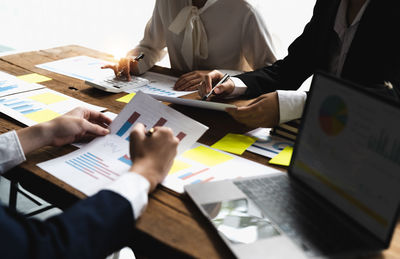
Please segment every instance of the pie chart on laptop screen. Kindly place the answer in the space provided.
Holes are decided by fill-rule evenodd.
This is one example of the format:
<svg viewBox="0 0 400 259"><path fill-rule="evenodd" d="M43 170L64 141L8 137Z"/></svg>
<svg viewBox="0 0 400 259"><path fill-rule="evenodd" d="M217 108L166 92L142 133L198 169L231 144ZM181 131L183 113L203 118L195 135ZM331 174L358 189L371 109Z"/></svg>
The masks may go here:
<svg viewBox="0 0 400 259"><path fill-rule="evenodd" d="M319 120L320 126L324 133L330 136L335 136L339 134L345 128L348 116L347 107L343 100L337 96L333 95L329 96L323 101L319 111Z"/></svg>

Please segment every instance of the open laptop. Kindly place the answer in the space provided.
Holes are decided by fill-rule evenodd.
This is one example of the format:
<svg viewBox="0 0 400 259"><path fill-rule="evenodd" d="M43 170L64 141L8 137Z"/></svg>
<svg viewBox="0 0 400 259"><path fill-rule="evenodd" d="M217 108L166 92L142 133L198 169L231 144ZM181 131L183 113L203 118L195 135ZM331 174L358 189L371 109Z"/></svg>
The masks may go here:
<svg viewBox="0 0 400 259"><path fill-rule="evenodd" d="M318 72L314 77L288 173L280 173L266 176L190 185L186 186L185 190L202 212L213 224L222 238L238 258L269 258L348 257L379 252L389 246L398 214L400 192L400 106L385 99L374 95L357 86Z"/></svg>

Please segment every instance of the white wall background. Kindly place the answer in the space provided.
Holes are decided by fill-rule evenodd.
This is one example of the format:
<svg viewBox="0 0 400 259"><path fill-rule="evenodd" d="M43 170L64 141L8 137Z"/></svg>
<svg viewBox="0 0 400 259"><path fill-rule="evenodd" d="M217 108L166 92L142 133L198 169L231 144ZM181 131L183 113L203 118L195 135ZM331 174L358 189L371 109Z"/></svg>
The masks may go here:
<svg viewBox="0 0 400 259"><path fill-rule="evenodd" d="M18 51L42 49L70 44L77 44L96 49L122 57L128 50L135 46L142 37L144 27L152 13L155 0L17 0L0 0L0 44L11 47ZM299 35L312 14L312 10L315 0L248 0L255 3L257 8L264 17L267 24L277 41L279 48L279 56L283 56L289 43Z"/></svg>

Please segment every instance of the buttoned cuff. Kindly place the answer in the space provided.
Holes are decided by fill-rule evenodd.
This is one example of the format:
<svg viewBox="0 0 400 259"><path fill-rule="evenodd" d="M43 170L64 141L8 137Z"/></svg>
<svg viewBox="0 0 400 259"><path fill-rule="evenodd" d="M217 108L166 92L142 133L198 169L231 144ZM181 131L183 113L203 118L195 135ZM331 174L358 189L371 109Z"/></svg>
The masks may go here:
<svg viewBox="0 0 400 259"><path fill-rule="evenodd" d="M126 172L116 180L109 185L102 189L105 190L110 190L115 192L119 194L128 200L131 204L132 209L135 220L142 214L147 205L148 201L148 195L150 184L148 180L139 174L130 172Z"/></svg>
<svg viewBox="0 0 400 259"><path fill-rule="evenodd" d="M284 123L291 120L297 119L301 117L303 112L304 106L307 96L305 92L299 91L287 91L279 90L277 91L279 103L280 117L280 123Z"/></svg>
<svg viewBox="0 0 400 259"><path fill-rule="evenodd" d="M242 80L236 77L230 77L230 78L233 82L235 86L233 92L226 96L225 98L229 99L230 98L234 98L244 94L247 89L247 87Z"/></svg>
<svg viewBox="0 0 400 259"><path fill-rule="evenodd" d="M26 159L16 131L15 130L5 133L0 136L0 174L1 174L21 163L25 161Z"/></svg>

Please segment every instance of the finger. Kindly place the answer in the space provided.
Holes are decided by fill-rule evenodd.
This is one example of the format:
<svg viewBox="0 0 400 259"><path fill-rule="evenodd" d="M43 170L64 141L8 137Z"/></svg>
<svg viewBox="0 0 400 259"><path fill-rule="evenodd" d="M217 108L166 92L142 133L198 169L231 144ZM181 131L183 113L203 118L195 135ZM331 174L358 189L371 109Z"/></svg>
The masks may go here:
<svg viewBox="0 0 400 259"><path fill-rule="evenodd" d="M88 120L93 123L95 123L101 126L106 128L111 124L112 120L108 117L102 113L100 112L89 110L90 111L89 118Z"/></svg>
<svg viewBox="0 0 400 259"><path fill-rule="evenodd" d="M127 60L126 65L123 69L123 73L127 80L128 81L132 80L131 79L130 70L130 62L131 61Z"/></svg>
<svg viewBox="0 0 400 259"><path fill-rule="evenodd" d="M141 123L137 123L134 127L130 135L130 139L131 141L140 140L144 141L146 134L145 136L146 130L143 124Z"/></svg>
<svg viewBox="0 0 400 259"><path fill-rule="evenodd" d="M191 85L200 83L202 80L200 76L196 73L194 72L190 72L192 73L183 74L185 75L181 76L175 84L174 89L177 90L181 90L185 89Z"/></svg>
<svg viewBox="0 0 400 259"><path fill-rule="evenodd" d="M117 66L115 65L106 65L100 68L103 69L112 69L114 72L115 76L119 75L118 74Z"/></svg>
<svg viewBox="0 0 400 259"><path fill-rule="evenodd" d="M231 87L229 82L226 82L218 86L214 89L214 93L217 95L219 95L226 92L227 91L229 91L227 90L231 88Z"/></svg>
<svg viewBox="0 0 400 259"><path fill-rule="evenodd" d="M103 136L108 134L109 132L109 130L102 127L96 124L94 124L86 120L83 120L82 127L84 135L90 135Z"/></svg>

